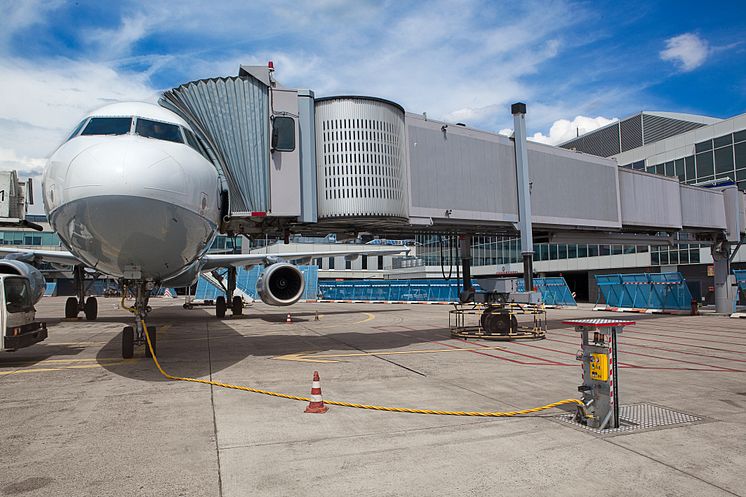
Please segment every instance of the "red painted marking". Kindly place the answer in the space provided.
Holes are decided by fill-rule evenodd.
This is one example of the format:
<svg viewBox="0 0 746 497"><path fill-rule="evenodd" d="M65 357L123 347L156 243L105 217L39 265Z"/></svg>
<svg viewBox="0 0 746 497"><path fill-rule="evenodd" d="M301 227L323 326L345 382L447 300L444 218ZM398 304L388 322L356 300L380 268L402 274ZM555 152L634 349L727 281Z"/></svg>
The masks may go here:
<svg viewBox="0 0 746 497"><path fill-rule="evenodd" d="M709 364L705 364L692 361L689 361L661 356L646 354L636 352L626 351L625 349L624 353L628 355L632 355L651 358L680 363L685 364L689 364L708 367L709 368L716 368L722 371L739 372L746 372L746 370L740 370ZM562 343L571 343L559 340L547 338L546 340L559 342Z"/></svg>
<svg viewBox="0 0 746 497"><path fill-rule="evenodd" d="M543 350L550 351L566 355L570 355L574 357L577 355L575 353L541 346L527 343L513 342L516 345L540 349ZM641 367L636 365L628 363L624 363L618 362L619 365L623 365L629 368L636 368ZM579 361L579 365L580 363L582 367L582 362ZM563 343L570 343L568 342L560 342ZM580 344L577 345L580 346Z"/></svg>
<svg viewBox="0 0 746 497"><path fill-rule="evenodd" d="M578 326L612 327L617 326L628 326L635 325L636 321L627 320L623 320L600 318L590 319L579 319L562 321L563 324Z"/></svg>
<svg viewBox="0 0 746 497"><path fill-rule="evenodd" d="M501 352L505 352L516 355L546 362L547 363L555 365L570 366L575 366L575 364L562 363L555 361L527 354L525 354L505 349L507 350L501 350ZM487 348L489 345L478 343L473 342L469 342L466 340L458 338L457 340Z"/></svg>
<svg viewBox="0 0 746 497"><path fill-rule="evenodd" d="M729 349L724 349L696 344L685 343L681 343L681 345L692 347L698 347L705 348L709 350L714 350L736 354L742 354L746 353L742 351L737 351ZM635 340L648 341L670 345L672 340L659 340L652 338L644 338L631 335L625 332L624 334L625 340L630 339ZM684 337L674 336L675 338L680 339L694 341L702 343L703 342L709 342L709 340L697 340ZM577 336L577 335L574 331L566 330L552 330L555 331L565 331L568 335ZM736 344L734 345L742 346L742 344ZM657 334L652 334L656 336L661 336ZM723 344L728 342L719 342Z"/></svg>
<svg viewBox="0 0 746 497"><path fill-rule="evenodd" d="M565 364L552 361L540 360L545 361L542 363L526 362L508 358L495 355L475 350L467 350L469 352L494 358L517 364L533 366L575 366L575 364ZM454 349L464 350L463 348L450 344L442 342L433 342ZM472 345L478 345L484 347L489 347L489 345L484 345L471 342L461 339L456 339ZM531 357L530 355L525 357Z"/></svg>
<svg viewBox="0 0 746 497"><path fill-rule="evenodd" d="M687 340L701 342L705 341L711 343L717 343L729 345L745 346L746 343L735 342L731 341L726 341L712 340L709 336L705 335L698 335L702 337L701 339L691 338L686 337L679 334L675 335L662 333L657 333L652 331L644 330L639 330L631 331L630 329L629 334L648 334L656 336L666 337ZM626 330L624 334L626 336L628 332ZM682 334L688 332L681 332Z"/></svg>
<svg viewBox="0 0 746 497"><path fill-rule="evenodd" d="M686 330L682 331L677 326L666 326L659 323L661 322L655 322L655 328L660 330L678 333L694 334L697 336L711 336L724 338L729 337L740 339L746 339L746 333L739 333L735 330L731 330L719 331L718 329L706 328L707 333L687 331ZM642 331L637 329L636 328L635 333L639 333ZM729 333L731 331L734 333Z"/></svg>

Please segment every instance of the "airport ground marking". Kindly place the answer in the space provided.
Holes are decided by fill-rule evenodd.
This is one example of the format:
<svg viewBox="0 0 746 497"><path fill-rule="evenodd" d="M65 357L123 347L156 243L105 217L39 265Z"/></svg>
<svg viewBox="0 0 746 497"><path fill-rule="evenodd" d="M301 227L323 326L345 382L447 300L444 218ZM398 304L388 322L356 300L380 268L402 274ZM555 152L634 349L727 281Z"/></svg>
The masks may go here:
<svg viewBox="0 0 746 497"><path fill-rule="evenodd" d="M81 364L48 368L37 368L23 369L11 371L4 371L0 372L0 376L9 376L13 375L37 373L50 372L56 372L68 370L90 369L97 368L102 368L108 366L123 364L132 362L131 360L127 360L121 359L121 360L104 363L90 364Z"/></svg>
<svg viewBox="0 0 746 497"><path fill-rule="evenodd" d="M367 317L359 321L354 322L350 324L348 323L338 323L326 325L317 326L317 328L326 329L332 328L343 327L365 323L376 319L374 313L364 312ZM327 316L319 313L319 320Z"/></svg>
<svg viewBox="0 0 746 497"><path fill-rule="evenodd" d="M96 358L74 359L45 359L37 361L31 360L10 362L8 363L0 363L0 368L13 367L22 367L36 365L44 365L54 363L71 363L100 362L105 362L120 361L123 359L116 357L110 358Z"/></svg>
<svg viewBox="0 0 746 497"><path fill-rule="evenodd" d="M399 351L358 352L331 354L316 354L312 352L302 352L273 357L271 359L301 362L326 363L330 363L343 362L333 359L356 357L375 356L398 355L407 355L432 353L463 352L489 350L507 350L503 347L495 346L484 348L456 348L434 349Z"/></svg>

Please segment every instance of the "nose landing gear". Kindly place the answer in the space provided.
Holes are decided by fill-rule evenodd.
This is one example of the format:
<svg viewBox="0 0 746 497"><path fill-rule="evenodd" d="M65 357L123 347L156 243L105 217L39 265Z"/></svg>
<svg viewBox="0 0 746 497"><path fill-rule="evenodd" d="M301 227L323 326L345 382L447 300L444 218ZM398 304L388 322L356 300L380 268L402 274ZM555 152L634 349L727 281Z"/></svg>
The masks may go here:
<svg viewBox="0 0 746 497"><path fill-rule="evenodd" d="M143 324L152 308L148 304L150 293L153 288L153 282L138 282L135 303L132 307L128 307L124 306L124 299L126 295L126 286L122 299L122 306L132 312L135 317L135 326L127 326L123 328L122 335L122 358L127 359L134 357L134 350L135 346L145 346L145 357L152 357L150 349L148 346ZM157 354L156 347L156 326L148 326L148 332L153 352Z"/></svg>

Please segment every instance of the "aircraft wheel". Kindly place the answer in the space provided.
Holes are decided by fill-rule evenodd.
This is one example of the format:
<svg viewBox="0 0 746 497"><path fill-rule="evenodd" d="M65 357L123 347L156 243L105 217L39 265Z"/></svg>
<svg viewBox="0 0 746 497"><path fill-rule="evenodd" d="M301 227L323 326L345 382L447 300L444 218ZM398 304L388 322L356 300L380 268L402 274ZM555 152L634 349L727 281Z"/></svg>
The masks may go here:
<svg viewBox="0 0 746 497"><path fill-rule="evenodd" d="M97 304L97 299L94 297L90 297L85 301L84 311L86 320L91 321L95 321L97 318L98 307Z"/></svg>
<svg viewBox="0 0 746 497"><path fill-rule="evenodd" d="M66 301L65 308L65 318L76 318L79 312L78 305L78 301L76 297L68 297Z"/></svg>
<svg viewBox="0 0 746 497"><path fill-rule="evenodd" d="M234 296L232 300L232 311L233 315L240 315L242 314L243 306L243 301L241 297L239 296Z"/></svg>
<svg viewBox="0 0 746 497"><path fill-rule="evenodd" d="M185 303L184 305L183 303L183 308L187 310L189 310L193 309L193 305L190 303Z"/></svg>
<svg viewBox="0 0 746 497"><path fill-rule="evenodd" d="M123 328L122 337L122 358L127 359L134 357L134 330L132 326L128 326Z"/></svg>
<svg viewBox="0 0 746 497"><path fill-rule="evenodd" d="M150 342L155 353L157 356L157 346L156 348L157 341L156 326L148 326L147 331L148 329L148 335L150 339ZM145 357L153 357L148 346L147 341L145 344Z"/></svg>
<svg viewBox="0 0 746 497"><path fill-rule="evenodd" d="M221 319L225 317L227 308L225 297L221 296L218 296L215 303L216 309L216 316Z"/></svg>

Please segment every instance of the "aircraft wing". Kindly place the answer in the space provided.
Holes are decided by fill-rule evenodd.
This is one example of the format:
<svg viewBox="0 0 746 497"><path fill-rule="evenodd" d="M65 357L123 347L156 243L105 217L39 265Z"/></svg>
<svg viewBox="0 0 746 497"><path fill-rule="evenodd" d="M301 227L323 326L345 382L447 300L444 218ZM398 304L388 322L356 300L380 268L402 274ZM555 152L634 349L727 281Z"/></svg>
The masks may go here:
<svg viewBox="0 0 746 497"><path fill-rule="evenodd" d="M230 266L249 266L261 264L270 264L279 261L296 261L305 259L308 260L322 257L345 256L351 257L360 256L370 256L389 255L403 253L408 253L410 249L405 246L397 248L389 248L383 249L370 247L366 248L338 250L294 252L262 253L232 254L209 254L202 257L203 264L202 271L207 271L218 268Z"/></svg>
<svg viewBox="0 0 746 497"><path fill-rule="evenodd" d="M30 262L48 262L67 265L76 265L82 262L68 251L24 249L18 248L0 247L0 257L11 254L18 254L12 258Z"/></svg>

